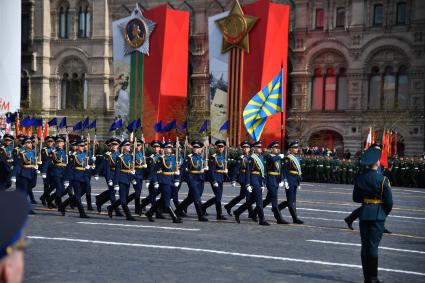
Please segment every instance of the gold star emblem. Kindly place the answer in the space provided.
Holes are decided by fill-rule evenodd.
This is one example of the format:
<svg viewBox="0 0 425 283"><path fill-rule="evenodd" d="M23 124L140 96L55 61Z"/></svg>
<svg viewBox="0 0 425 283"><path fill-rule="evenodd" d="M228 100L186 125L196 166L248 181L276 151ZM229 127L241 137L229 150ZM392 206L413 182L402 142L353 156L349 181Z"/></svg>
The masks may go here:
<svg viewBox="0 0 425 283"><path fill-rule="evenodd" d="M255 24L258 18L251 16L245 16L238 0L236 0L228 16L215 21L223 35L222 51L220 52L224 53L234 47L244 50L249 54L249 41L248 34Z"/></svg>

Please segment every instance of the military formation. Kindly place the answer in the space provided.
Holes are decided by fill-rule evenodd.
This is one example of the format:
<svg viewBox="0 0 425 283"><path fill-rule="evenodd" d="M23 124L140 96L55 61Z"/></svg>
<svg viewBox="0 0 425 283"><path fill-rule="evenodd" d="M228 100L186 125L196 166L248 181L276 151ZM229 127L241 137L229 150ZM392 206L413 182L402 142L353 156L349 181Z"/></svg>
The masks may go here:
<svg viewBox="0 0 425 283"><path fill-rule="evenodd" d="M261 225L269 225L264 215L264 209L269 205L278 224L288 224L280 212L287 208L294 224L304 223L297 217L296 204L296 196L301 180L302 168L298 154L298 142L291 142L289 152L286 156L281 153L279 143L275 141L269 144L264 154L262 141L251 143L245 140L239 145L243 153L229 166L229 148L225 140L217 140L211 153L207 140L181 144L177 138L175 142L154 140L147 144L143 138L135 138L131 141L127 139L111 138L104 142L108 150L103 154L96 154L96 143L84 138L70 140L67 135L48 136L43 139L20 135L16 139L7 133L3 138L3 144L0 150L0 166L1 190L6 190L14 186L28 198L29 207L37 202L34 198L33 190L37 183L37 178L41 177L43 182L43 193L40 198L42 204L51 209L56 208L61 215L65 215L69 209L77 209L81 218L89 218L86 212L96 209L99 213L105 208L109 217L124 216L129 221L135 221L135 216L144 213L150 222L165 218L164 213L168 214L174 223L181 223L183 218L187 216L187 208L193 204L199 221L208 221L208 209L215 206L216 220L226 220L223 210L222 199L224 184L228 180L233 187L240 186L240 192L234 199L224 206L224 210L239 223L241 215L247 209L249 218ZM105 190L93 199L91 193L91 179L105 179ZM205 183L210 183L214 196L209 199L202 199ZM179 191L183 182L187 182L188 194L181 202L179 198ZM283 187L287 199L279 203L278 190ZM144 187L149 195L141 200L141 193ZM134 202L134 212L129 209L129 202ZM238 202L244 202L238 209L232 210ZM267 189L267 195L263 201L262 195ZM34 210L30 209L30 214L35 214ZM86 208L83 204L84 197L86 202Z"/></svg>

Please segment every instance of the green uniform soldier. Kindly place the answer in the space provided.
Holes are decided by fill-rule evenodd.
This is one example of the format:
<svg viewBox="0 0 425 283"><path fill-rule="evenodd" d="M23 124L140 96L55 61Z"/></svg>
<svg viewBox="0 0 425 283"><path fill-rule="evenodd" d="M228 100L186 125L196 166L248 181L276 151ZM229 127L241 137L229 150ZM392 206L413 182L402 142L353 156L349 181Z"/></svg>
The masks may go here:
<svg viewBox="0 0 425 283"><path fill-rule="evenodd" d="M393 203L390 183L387 177L380 175L377 171L381 153L376 147L372 147L365 152L361 162L367 167L357 178L354 185L353 196L354 202L361 203L360 218L361 252L362 265L365 282L380 282L378 279L378 248L384 232L384 226L386 218L392 209Z"/></svg>

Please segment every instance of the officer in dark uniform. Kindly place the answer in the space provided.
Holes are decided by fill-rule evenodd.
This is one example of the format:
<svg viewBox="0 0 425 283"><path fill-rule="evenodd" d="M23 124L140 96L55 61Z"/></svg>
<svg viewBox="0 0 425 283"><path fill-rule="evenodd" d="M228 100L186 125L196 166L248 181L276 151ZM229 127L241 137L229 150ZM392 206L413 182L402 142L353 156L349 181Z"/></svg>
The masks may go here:
<svg viewBox="0 0 425 283"><path fill-rule="evenodd" d="M145 186L148 190L148 196L142 200L141 205L141 209L145 207L150 203L151 205L150 209L145 214L150 222L154 222L153 215L156 212L156 218L160 219L164 218L161 213L158 212L156 202L156 197L160 194L159 185L157 178L157 171L156 173L157 163L161 158L161 149L162 143L157 140L153 140L150 144L154 151L154 152L147 160L148 177Z"/></svg>
<svg viewBox="0 0 425 283"><path fill-rule="evenodd" d="M28 211L29 208L26 200L20 192L0 191L0 274L1 282L23 282L23 275L25 240L23 228L27 219Z"/></svg>
<svg viewBox="0 0 425 283"><path fill-rule="evenodd" d="M46 200L50 195L54 188L52 183L50 171L50 166L51 164L50 159L50 155L51 153L54 149L54 137L52 136L48 136L45 138L46 146L42 149L41 153L41 157L42 163L40 167L41 174L43 181L43 193L40 197L41 203L42 201L43 206L46 206ZM49 203L48 207L53 209L53 204Z"/></svg>
<svg viewBox="0 0 425 283"><path fill-rule="evenodd" d="M266 163L266 172L267 170L266 179L267 193L266 197L263 201L263 208L265 208L268 204L272 203L272 211L276 220L277 220L277 224L289 224L282 216L278 207L278 187L284 187L283 177L282 162L284 155L280 154L280 146L278 141L274 141L267 146L271 151L271 153L265 157Z"/></svg>
<svg viewBox="0 0 425 283"><path fill-rule="evenodd" d="M162 207L163 211L168 212L172 219L174 223L180 223L182 222L179 216L176 215L174 211L171 207L170 202L172 195L173 191L173 187L178 187L180 182L180 172L178 172L176 157L172 152L173 148L173 144L170 142L166 142L162 144L164 152L156 163L156 167L152 174L156 174L155 180L159 183L159 188L161 195ZM151 208L153 212L157 208Z"/></svg>
<svg viewBox="0 0 425 283"><path fill-rule="evenodd" d="M112 205L116 200L115 196L115 192L112 179L114 174L115 170L116 161L119 155L119 144L122 142L117 138L112 138L109 142L110 146L110 150L106 152L104 156L104 160L101 165L97 172L102 171L108 187L108 189L104 191L100 194L95 197L96 199L95 204L96 202L97 211L100 212L102 205L106 203L109 199ZM115 211L116 216L123 216L118 206Z"/></svg>
<svg viewBox="0 0 425 283"><path fill-rule="evenodd" d="M386 218L392 209L393 204L391 188L388 178L377 173L381 152L377 147L370 147L364 154L361 163L367 167L366 170L357 177L354 185L353 196L353 202L362 203L360 214L360 231L362 247L361 250L361 257L365 282L380 282L377 275L378 271L378 249L384 230L384 226Z"/></svg>
<svg viewBox="0 0 425 283"><path fill-rule="evenodd" d="M296 206L296 196L299 189L300 184L301 180L301 174L302 174L298 156L299 144L297 140L289 144L289 154L285 157L284 162L284 183L287 200L280 203L279 206L279 211L287 207L292 217L294 224L303 224L304 222L299 219L297 215Z"/></svg>
<svg viewBox="0 0 425 283"><path fill-rule="evenodd" d="M208 167L209 169L206 174L207 178L210 182L213 191L215 196L210 199L202 204L202 210L205 215L207 208L215 204L216 208L216 220L227 220L222 214L222 204L221 204L223 189L224 177L227 173L226 164L227 161L224 152L226 144L225 140L217 140L215 143L216 149L216 153L212 154L208 162Z"/></svg>
<svg viewBox="0 0 425 283"><path fill-rule="evenodd" d="M240 145L242 149L243 154L239 157L236 164L230 177L232 187L236 188L236 181L240 184L241 188L238 196L234 197L231 201L223 206L231 217L232 215L231 209L242 200L245 199L246 203L250 203L248 198L250 194L247 190L247 186L249 179L248 170L248 163L251 149L251 145L249 141L242 141ZM248 206L248 211L251 218L252 216L254 221L257 221L253 212L252 206Z"/></svg>
<svg viewBox="0 0 425 283"><path fill-rule="evenodd" d="M129 189L135 174L133 163L133 157L130 153L130 141L126 138L120 145L122 152L116 160L115 165L115 170L112 177L113 182L114 190L118 190L120 198L111 205L107 207L109 217L112 218L112 214L115 209L120 205L121 205L127 220L130 221L134 221L136 220L131 214L129 209L127 205L127 200L129 193Z"/></svg>
<svg viewBox="0 0 425 283"><path fill-rule="evenodd" d="M193 202L198 216L198 221L205 222L209 220L203 215L201 204L201 199L202 193L204 189L204 173L205 167L204 161L202 155L202 149L205 145L201 142L195 139L191 144L193 150L191 155L190 153L184 162L181 170L187 175L186 181L189 188L189 192L187 197L182 201L176 209L176 214L180 216L183 215L182 211L185 211L189 205Z"/></svg>
<svg viewBox="0 0 425 283"><path fill-rule="evenodd" d="M265 219L263 210L263 206L262 193L265 188L265 176L266 172L265 166L265 162L264 158L262 154L262 145L261 141L258 141L253 144L254 149L254 153L252 153L248 161L248 165L247 167L249 179L246 185L247 189L250 194L249 201L243 204L237 209L233 212L236 222L240 223L239 217L248 207L254 203L256 203L256 207L255 210L259 217L259 225L263 225L266 226L270 225Z"/></svg>
<svg viewBox="0 0 425 283"><path fill-rule="evenodd" d="M31 137L25 137L22 142L23 142L24 148L19 154L15 163L11 176L11 181L16 183L16 187L17 191L22 192L24 195L29 197L29 193L32 186L36 183L38 166L37 163L36 156ZM32 202L29 198L30 214L35 214L31 207Z"/></svg>
<svg viewBox="0 0 425 283"><path fill-rule="evenodd" d="M11 187L12 184L11 179L11 174L13 166L14 161L13 158L13 142L14 138L13 136L9 134L5 134L3 137L3 144L0 148L0 191L5 190Z"/></svg>
<svg viewBox="0 0 425 283"><path fill-rule="evenodd" d="M172 197L174 205L177 208L180 203L178 194L181 186L182 184L185 180L185 175L183 171L182 174L180 174L180 169L184 162L184 155L182 154L183 150L182 144L179 143L179 147L178 149L180 153L177 161L178 161L177 167L178 165L178 171L180 175L180 181L178 184L178 186L173 186L173 190ZM176 145L176 149L177 151L177 147Z"/></svg>

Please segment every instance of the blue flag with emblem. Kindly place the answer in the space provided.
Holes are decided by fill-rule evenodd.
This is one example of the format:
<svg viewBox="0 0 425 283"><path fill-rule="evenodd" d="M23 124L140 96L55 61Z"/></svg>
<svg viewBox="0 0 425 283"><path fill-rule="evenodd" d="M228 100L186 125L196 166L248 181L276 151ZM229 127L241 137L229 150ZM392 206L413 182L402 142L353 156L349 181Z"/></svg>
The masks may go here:
<svg viewBox="0 0 425 283"><path fill-rule="evenodd" d="M185 120L180 127L180 131L182 131L186 130L188 125L187 124L187 120Z"/></svg>
<svg viewBox="0 0 425 283"><path fill-rule="evenodd" d="M202 133L207 130L208 126L208 120L205 120L199 131L199 133Z"/></svg>
<svg viewBox="0 0 425 283"><path fill-rule="evenodd" d="M162 121L160 121L153 126L155 127L153 127L155 132L160 133L162 130Z"/></svg>
<svg viewBox="0 0 425 283"><path fill-rule="evenodd" d="M134 120L128 124L127 129L129 133L130 131L130 133L135 131L137 128L137 120Z"/></svg>
<svg viewBox="0 0 425 283"><path fill-rule="evenodd" d="M48 122L49 127L53 126L57 126L57 118L56 117L52 119Z"/></svg>
<svg viewBox="0 0 425 283"><path fill-rule="evenodd" d="M92 128L96 129L96 120L93 121L93 123L92 121L88 127L88 129L94 129Z"/></svg>
<svg viewBox="0 0 425 283"><path fill-rule="evenodd" d="M88 128L90 124L90 122L89 117L85 117L87 118L85 119L82 125L82 128L83 130Z"/></svg>
<svg viewBox="0 0 425 283"><path fill-rule="evenodd" d="M220 127L219 131L228 130L228 121L227 121Z"/></svg>
<svg viewBox="0 0 425 283"><path fill-rule="evenodd" d="M78 131L83 129L83 122L81 121L77 122L73 127L73 131Z"/></svg>
<svg viewBox="0 0 425 283"><path fill-rule="evenodd" d="M65 127L67 127L67 118L65 117L64 116L60 123L58 127L61 129Z"/></svg>
<svg viewBox="0 0 425 283"><path fill-rule="evenodd" d="M123 123L122 119L119 119L115 121L111 124L109 131L110 132L114 131L115 130L120 129L123 125Z"/></svg>
<svg viewBox="0 0 425 283"><path fill-rule="evenodd" d="M283 70L275 76L271 82L270 82L249 101L243 112L243 121L246 129L251 138L255 141L259 140L263 131L268 116L284 111L283 110Z"/></svg>

